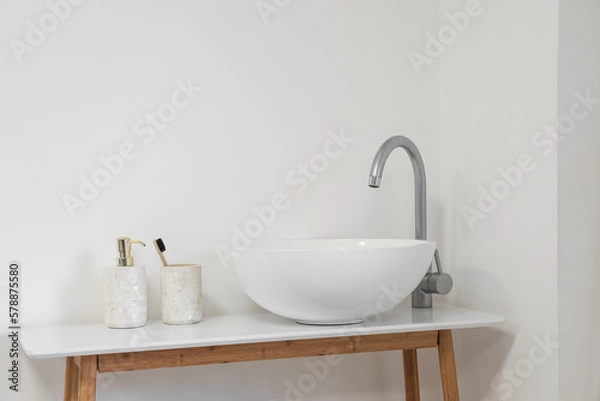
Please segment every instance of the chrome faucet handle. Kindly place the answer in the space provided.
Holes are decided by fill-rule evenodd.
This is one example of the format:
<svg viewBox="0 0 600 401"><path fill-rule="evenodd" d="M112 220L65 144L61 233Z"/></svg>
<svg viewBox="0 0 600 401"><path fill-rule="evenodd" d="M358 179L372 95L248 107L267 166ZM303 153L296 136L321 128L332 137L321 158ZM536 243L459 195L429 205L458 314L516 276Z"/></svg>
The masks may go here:
<svg viewBox="0 0 600 401"><path fill-rule="evenodd" d="M440 294L444 295L449 293L452 289L453 285L453 280L451 276L443 272L441 261L438 250L436 249L434 254L434 258L437 269L437 273L428 272L423 279L419 287L420 290L428 294Z"/></svg>

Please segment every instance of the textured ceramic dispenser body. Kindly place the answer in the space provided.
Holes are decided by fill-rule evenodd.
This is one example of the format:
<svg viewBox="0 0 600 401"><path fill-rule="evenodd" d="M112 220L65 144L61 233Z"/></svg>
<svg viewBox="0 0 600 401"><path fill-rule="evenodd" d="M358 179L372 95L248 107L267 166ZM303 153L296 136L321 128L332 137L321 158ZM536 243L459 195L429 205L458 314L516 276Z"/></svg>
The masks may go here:
<svg viewBox="0 0 600 401"><path fill-rule="evenodd" d="M109 328L133 328L142 326L146 324L147 318L148 303L147 296L147 285L145 268L141 266L110 266L105 268L104 273L105 322Z"/></svg>
<svg viewBox="0 0 600 401"><path fill-rule="evenodd" d="M196 323L200 321L202 317L202 290L201 265L169 265L167 266L162 266L160 271L162 302L162 319L164 323L171 324L187 324Z"/></svg>

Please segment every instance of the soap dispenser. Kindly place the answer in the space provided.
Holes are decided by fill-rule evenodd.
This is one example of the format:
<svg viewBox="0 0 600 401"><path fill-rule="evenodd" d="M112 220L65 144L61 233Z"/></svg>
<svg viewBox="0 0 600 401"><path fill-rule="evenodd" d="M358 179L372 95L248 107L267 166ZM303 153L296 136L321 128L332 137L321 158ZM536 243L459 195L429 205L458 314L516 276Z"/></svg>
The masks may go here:
<svg viewBox="0 0 600 401"><path fill-rule="evenodd" d="M131 244L137 244L145 246L143 242L125 237L117 237L116 242L116 249L118 254L116 266L107 266L104 271L105 323L110 328L132 328L144 326L147 320L148 301L147 296L147 285L145 267L135 265L131 250Z"/></svg>

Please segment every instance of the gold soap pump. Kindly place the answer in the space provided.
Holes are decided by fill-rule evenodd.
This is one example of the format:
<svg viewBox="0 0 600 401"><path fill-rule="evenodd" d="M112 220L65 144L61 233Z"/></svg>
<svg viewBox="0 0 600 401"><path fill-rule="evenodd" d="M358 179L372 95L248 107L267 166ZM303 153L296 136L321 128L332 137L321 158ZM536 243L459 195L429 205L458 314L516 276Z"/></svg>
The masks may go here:
<svg viewBox="0 0 600 401"><path fill-rule="evenodd" d="M134 260L131 251L131 244L136 244L141 245L145 247L145 243L139 240L133 240L128 237L118 237L115 241L116 245L116 249L119 255L120 256L116 259L117 263L117 266L134 266Z"/></svg>
<svg viewBox="0 0 600 401"><path fill-rule="evenodd" d="M132 244L145 246L144 242L123 236L115 239L115 244L118 255L116 259L116 266L109 266L104 268L105 323L110 328L132 328L144 326L147 320L147 312L148 308L146 270L143 266L135 265L131 249Z"/></svg>

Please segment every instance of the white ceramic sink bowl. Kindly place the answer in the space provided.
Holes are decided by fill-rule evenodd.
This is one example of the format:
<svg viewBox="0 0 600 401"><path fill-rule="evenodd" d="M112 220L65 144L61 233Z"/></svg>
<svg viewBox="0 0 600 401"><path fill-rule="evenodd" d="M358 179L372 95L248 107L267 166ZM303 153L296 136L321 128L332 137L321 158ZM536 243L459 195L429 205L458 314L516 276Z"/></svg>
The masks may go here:
<svg viewBox="0 0 600 401"><path fill-rule="evenodd" d="M407 297L419 284L431 264L436 244L431 241L406 240L354 239L338 240L321 239L315 240L282 240L257 242L231 261L247 295L260 306L273 313L306 324L345 324L358 323L395 307Z"/></svg>

